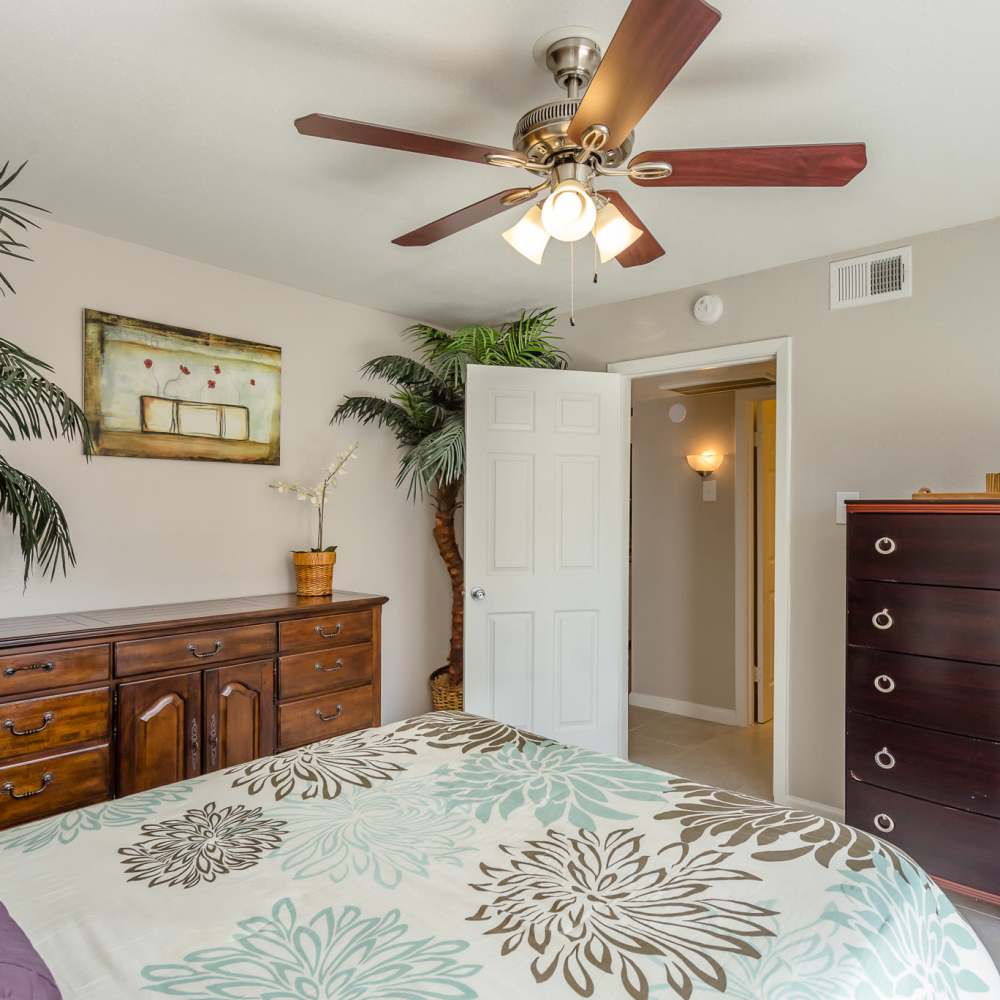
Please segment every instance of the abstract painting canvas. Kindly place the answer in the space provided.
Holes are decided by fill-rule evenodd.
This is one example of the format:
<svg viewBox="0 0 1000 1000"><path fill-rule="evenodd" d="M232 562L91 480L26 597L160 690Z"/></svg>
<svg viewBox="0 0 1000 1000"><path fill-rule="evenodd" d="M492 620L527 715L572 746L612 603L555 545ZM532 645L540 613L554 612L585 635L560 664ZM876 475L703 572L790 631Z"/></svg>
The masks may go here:
<svg viewBox="0 0 1000 1000"><path fill-rule="evenodd" d="M209 460L278 465L280 454L281 350L277 347L86 309L85 314L85 364L84 409L95 438L95 454L151 458Z"/></svg>

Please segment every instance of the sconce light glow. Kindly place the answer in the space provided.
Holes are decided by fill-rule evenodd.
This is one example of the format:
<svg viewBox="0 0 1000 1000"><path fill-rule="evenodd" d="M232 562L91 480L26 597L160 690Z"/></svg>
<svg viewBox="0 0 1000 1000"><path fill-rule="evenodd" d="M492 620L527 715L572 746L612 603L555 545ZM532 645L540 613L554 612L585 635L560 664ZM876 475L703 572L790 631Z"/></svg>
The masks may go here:
<svg viewBox="0 0 1000 1000"><path fill-rule="evenodd" d="M686 456L687 462L691 469L695 471L703 477L707 477L719 469L723 461L723 455L710 451L706 451L699 454L695 454Z"/></svg>
<svg viewBox="0 0 1000 1000"><path fill-rule="evenodd" d="M501 234L503 238L517 251L537 265L541 265L544 252L550 237L548 233L542 224L542 210L535 204L515 225Z"/></svg>
<svg viewBox="0 0 1000 1000"><path fill-rule="evenodd" d="M609 201L597 213L593 231L602 263L606 263L621 253L643 235L643 231L630 223L625 216Z"/></svg>
<svg viewBox="0 0 1000 1000"><path fill-rule="evenodd" d="M571 242L580 239L592 231L598 213L592 199L582 184L574 180L566 180L559 183L543 203L541 211L541 221L547 233L560 241Z"/></svg>

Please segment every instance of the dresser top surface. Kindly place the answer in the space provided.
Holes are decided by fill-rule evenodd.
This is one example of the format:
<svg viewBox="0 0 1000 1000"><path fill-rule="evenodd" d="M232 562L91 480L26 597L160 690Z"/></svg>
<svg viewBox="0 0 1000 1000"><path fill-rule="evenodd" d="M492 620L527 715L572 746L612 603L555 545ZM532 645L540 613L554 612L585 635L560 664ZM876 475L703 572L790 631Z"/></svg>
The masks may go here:
<svg viewBox="0 0 1000 1000"><path fill-rule="evenodd" d="M846 500L845 504L849 512L854 514L873 513L988 514L1000 514L1000 498L940 499L881 499Z"/></svg>
<svg viewBox="0 0 1000 1000"><path fill-rule="evenodd" d="M329 611L347 611L366 606L381 605L389 599L384 596L346 591L337 591L325 597L300 597L293 593L284 593L67 613L0 619L0 642L6 643L94 636L120 631L211 622L217 624L272 617L291 618Z"/></svg>

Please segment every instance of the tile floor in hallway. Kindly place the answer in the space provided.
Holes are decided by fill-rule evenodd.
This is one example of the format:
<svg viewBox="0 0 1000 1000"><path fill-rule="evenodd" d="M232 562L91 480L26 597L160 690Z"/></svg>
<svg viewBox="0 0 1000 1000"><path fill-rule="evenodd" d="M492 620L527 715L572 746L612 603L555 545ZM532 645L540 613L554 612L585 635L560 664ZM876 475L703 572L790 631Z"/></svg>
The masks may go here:
<svg viewBox="0 0 1000 1000"><path fill-rule="evenodd" d="M772 725L733 727L632 706L630 710L629 760L709 784L769 799L772 793ZM949 893L949 897L1000 966L1000 908Z"/></svg>

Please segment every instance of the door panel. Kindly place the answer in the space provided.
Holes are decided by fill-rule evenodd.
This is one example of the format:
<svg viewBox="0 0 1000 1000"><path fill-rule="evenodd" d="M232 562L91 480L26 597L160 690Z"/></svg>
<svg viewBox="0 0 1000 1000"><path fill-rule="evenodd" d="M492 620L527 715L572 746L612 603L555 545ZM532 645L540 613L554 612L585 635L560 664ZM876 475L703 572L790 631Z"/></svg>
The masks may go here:
<svg viewBox="0 0 1000 1000"><path fill-rule="evenodd" d="M500 719L550 737L625 756L626 749L626 590L628 381L613 374L470 366L467 385L466 574L467 583L465 693L466 710ZM469 596L481 588L485 593L480 601Z"/></svg>
<svg viewBox="0 0 1000 1000"><path fill-rule="evenodd" d="M273 688L274 682L274 661L267 660L236 666L213 669L205 672L205 770L211 771L244 763L273 752L274 712Z"/></svg>
<svg viewBox="0 0 1000 1000"><path fill-rule="evenodd" d="M119 687L118 716L118 796L126 795L193 777L201 773L201 673L189 673L158 679L124 684Z"/></svg>

